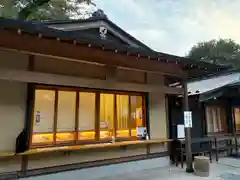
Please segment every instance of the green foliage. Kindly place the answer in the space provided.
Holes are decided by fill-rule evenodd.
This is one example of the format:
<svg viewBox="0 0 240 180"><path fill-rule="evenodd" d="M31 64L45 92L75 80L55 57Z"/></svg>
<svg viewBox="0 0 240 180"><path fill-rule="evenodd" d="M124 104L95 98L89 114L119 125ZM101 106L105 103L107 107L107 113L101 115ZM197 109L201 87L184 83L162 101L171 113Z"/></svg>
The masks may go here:
<svg viewBox="0 0 240 180"><path fill-rule="evenodd" d="M0 16L11 18L25 19L36 20L54 20L61 19L61 20L73 18L77 18L88 14L84 14L88 12L87 11L83 6L80 6L84 3L87 3L89 5L94 5L91 0L0 0Z"/></svg>
<svg viewBox="0 0 240 180"><path fill-rule="evenodd" d="M209 62L222 65L231 65L235 68L239 68L240 66L240 45L230 39L221 39L217 40L213 40L205 42L201 42L194 46L192 48L188 54L188 57L193 59L206 61Z"/></svg>

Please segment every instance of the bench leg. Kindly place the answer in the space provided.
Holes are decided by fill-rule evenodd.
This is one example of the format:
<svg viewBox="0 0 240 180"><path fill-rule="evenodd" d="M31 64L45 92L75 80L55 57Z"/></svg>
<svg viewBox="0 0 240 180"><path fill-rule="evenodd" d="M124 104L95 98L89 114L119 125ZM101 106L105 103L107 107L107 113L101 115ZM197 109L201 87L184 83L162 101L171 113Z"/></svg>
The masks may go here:
<svg viewBox="0 0 240 180"><path fill-rule="evenodd" d="M183 157L183 152L181 152L181 168L183 168L183 163L184 159L183 161L184 155Z"/></svg>
<svg viewBox="0 0 240 180"><path fill-rule="evenodd" d="M178 156L176 154L174 158L175 158L175 162L177 168L178 166Z"/></svg>
<svg viewBox="0 0 240 180"><path fill-rule="evenodd" d="M212 163L212 152L209 152L209 155L210 163Z"/></svg>

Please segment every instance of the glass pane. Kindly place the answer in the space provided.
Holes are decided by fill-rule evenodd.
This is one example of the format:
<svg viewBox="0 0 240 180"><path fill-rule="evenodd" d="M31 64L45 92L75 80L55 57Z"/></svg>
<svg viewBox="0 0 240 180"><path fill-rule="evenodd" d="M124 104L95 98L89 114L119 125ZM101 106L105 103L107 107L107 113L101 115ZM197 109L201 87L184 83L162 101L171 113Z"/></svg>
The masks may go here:
<svg viewBox="0 0 240 180"><path fill-rule="evenodd" d="M73 132L64 132L62 133L56 133L56 141L58 142L67 141L71 141L75 140L75 133Z"/></svg>
<svg viewBox="0 0 240 180"><path fill-rule="evenodd" d="M210 133L214 132L213 125L212 110L212 109L213 108L209 107L204 108L206 109L206 115L207 125L207 129L208 133Z"/></svg>
<svg viewBox="0 0 240 180"><path fill-rule="evenodd" d="M218 126L218 121L217 112L217 108L215 107L213 107L212 110L213 125L213 130L214 132L218 132L219 131Z"/></svg>
<svg viewBox="0 0 240 180"><path fill-rule="evenodd" d="M58 103L57 122L57 132L71 132L75 130L75 120L76 102L76 92L66 91L59 91L58 94ZM61 137L64 138L65 136Z"/></svg>
<svg viewBox="0 0 240 180"><path fill-rule="evenodd" d="M36 90L35 93L34 115L33 126L33 133L52 132L53 132L54 118L54 109L55 95L55 91L49 90Z"/></svg>
<svg viewBox="0 0 240 180"><path fill-rule="evenodd" d="M234 114L236 126L236 130L239 131L240 129L240 108L234 108Z"/></svg>
<svg viewBox="0 0 240 180"><path fill-rule="evenodd" d="M32 143L35 144L44 144L53 143L53 133L43 133L39 134L33 134L32 137Z"/></svg>
<svg viewBox="0 0 240 180"><path fill-rule="evenodd" d="M103 138L112 137L113 133L114 121L114 95L112 94L100 94L100 138Z"/></svg>
<svg viewBox="0 0 240 180"><path fill-rule="evenodd" d="M143 110L143 106L142 108L143 101L141 96L131 96L130 98L131 108L130 106L131 112L131 136L136 136L136 127L140 127L144 125L143 120L142 112Z"/></svg>
<svg viewBox="0 0 240 180"><path fill-rule="evenodd" d="M221 115L221 108L219 107L216 108L217 112L217 122L218 130L219 132L223 132L222 122L222 118L223 118Z"/></svg>
<svg viewBox="0 0 240 180"><path fill-rule="evenodd" d="M221 122L222 131L225 132L227 132L227 112L225 107L221 107L220 110L221 110L220 114Z"/></svg>
<svg viewBox="0 0 240 180"><path fill-rule="evenodd" d="M78 136L79 140L94 139L95 137L95 96L96 98L95 93L84 92L80 92L79 95L79 126L78 130L79 132Z"/></svg>
<svg viewBox="0 0 240 180"><path fill-rule="evenodd" d="M117 104L117 137L128 137L129 135L129 126L128 122L129 116L129 96L127 95L118 95L116 96Z"/></svg>

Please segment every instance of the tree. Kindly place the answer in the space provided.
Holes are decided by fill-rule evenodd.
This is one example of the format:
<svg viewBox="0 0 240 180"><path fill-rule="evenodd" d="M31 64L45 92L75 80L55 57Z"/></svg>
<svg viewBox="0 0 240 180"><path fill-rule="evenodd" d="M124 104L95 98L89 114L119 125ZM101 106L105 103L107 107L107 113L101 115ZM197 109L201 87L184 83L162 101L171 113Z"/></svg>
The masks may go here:
<svg viewBox="0 0 240 180"><path fill-rule="evenodd" d="M88 16L89 14L88 15L86 11L86 7L82 6L84 2L85 3L89 6L95 6L95 4L91 1L93 0L1 0L0 5L0 15L6 17L13 18L17 18L23 20L27 19L34 20L48 20L63 19L78 18L82 16Z"/></svg>
<svg viewBox="0 0 240 180"><path fill-rule="evenodd" d="M240 45L238 44L234 41L230 39L221 39L217 40L212 40L204 42L199 42L197 45L193 46L187 56L190 58L209 62L222 65L231 65L235 68L239 68L240 66Z"/></svg>

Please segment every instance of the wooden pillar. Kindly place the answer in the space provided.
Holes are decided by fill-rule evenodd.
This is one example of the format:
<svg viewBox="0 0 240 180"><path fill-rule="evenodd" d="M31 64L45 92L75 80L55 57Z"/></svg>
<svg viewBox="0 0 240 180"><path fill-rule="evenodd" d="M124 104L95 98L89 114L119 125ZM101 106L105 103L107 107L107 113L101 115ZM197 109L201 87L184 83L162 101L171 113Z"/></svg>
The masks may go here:
<svg viewBox="0 0 240 180"><path fill-rule="evenodd" d="M27 106L26 113L25 126L26 140L25 138L27 145L28 149L29 149L31 145L31 141L32 121L32 117L34 102L34 86L32 83L28 83L27 86L27 95L26 108ZM21 158L21 174L25 175L27 171L28 167L28 155L23 155ZM34 71L35 56L33 55L29 55L28 58L28 70L30 71Z"/></svg>
<svg viewBox="0 0 240 180"><path fill-rule="evenodd" d="M191 140L191 127L185 127L185 143L186 159L186 163L187 165L186 172L190 172L188 173L194 172L192 164L192 152L191 143L192 145ZM183 110L185 111L189 111L188 95L187 82L188 81L184 80L183 85L184 90L183 101Z"/></svg>

